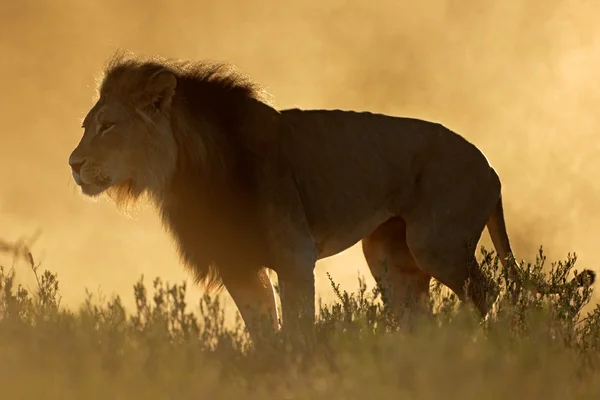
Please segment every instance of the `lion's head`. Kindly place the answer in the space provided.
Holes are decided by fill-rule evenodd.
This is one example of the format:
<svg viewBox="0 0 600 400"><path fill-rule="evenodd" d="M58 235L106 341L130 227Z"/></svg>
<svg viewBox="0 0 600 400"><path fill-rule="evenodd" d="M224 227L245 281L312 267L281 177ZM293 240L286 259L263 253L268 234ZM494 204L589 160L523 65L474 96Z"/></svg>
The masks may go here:
<svg viewBox="0 0 600 400"><path fill-rule="evenodd" d="M230 65L215 63L166 60L157 57L146 60L118 52L109 62L99 89L99 99L83 120L84 135L69 159L73 177L83 194L94 197L106 192L118 205L137 200L143 193L161 197L177 167L182 151L215 174L228 154L223 154L232 143L224 143L223 132L234 129L249 100L260 100L262 94L257 85L243 76ZM181 149L182 145L193 149Z"/></svg>
<svg viewBox="0 0 600 400"><path fill-rule="evenodd" d="M176 89L177 81L175 74L167 68L149 68L132 72L125 61L117 59L110 64L100 90L100 97L83 121L84 134L78 145L70 155L69 162L72 168L73 178L85 195L96 196L106 191L119 204L138 197L145 191L156 192L164 189L175 169L177 160L177 144L171 128L171 103Z"/></svg>

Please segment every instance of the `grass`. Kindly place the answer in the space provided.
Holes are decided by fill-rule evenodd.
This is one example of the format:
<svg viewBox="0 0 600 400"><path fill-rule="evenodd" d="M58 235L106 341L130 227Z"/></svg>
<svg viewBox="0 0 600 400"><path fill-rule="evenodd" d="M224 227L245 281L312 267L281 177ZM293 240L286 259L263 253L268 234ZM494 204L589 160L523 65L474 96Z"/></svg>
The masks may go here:
<svg viewBox="0 0 600 400"><path fill-rule="evenodd" d="M600 306L583 315L582 309L591 302L592 287L574 288L566 284L575 268L575 257L554 263L548 269L541 248L535 263L527 268L526 276L560 289L560 295L532 295L516 282L512 282L495 257L482 248L484 269L502 288L495 315L481 324L471 307L460 307L456 296L434 281L431 288L435 318L419 320L410 330L399 325L381 301L382 293L378 286L369 291L361 279L355 293L342 292L331 280L339 300L329 305L320 304L314 346L291 346L285 338L278 336L264 349L253 348L239 318L236 326L226 326L224 312L218 297L203 296L199 305L192 307L186 303L186 286L155 280L149 286L141 279L133 286L136 308L126 311L120 298L96 299L91 296L75 311L60 306L59 283L55 274L34 268L39 285L33 293L14 284L14 273L0 269L0 398L13 399L256 399L457 399L495 399L514 398L575 399L600 398Z"/></svg>

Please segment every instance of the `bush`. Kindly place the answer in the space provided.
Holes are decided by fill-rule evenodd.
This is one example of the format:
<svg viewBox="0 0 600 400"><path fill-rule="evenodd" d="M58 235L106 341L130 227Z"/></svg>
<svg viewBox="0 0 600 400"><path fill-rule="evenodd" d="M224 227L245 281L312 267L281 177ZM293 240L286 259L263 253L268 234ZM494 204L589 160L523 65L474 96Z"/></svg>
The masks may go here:
<svg viewBox="0 0 600 400"><path fill-rule="evenodd" d="M195 311L186 302L186 284L168 284L157 278L152 282L150 294L142 277L134 286L136 308L130 313L123 306L120 298L95 299L88 293L86 300L75 313L60 305L59 283L56 275L46 270L38 278L38 288L32 293L14 284L14 273L0 268L0 377L6 398L210 398L310 399L399 398L503 398L507 396L558 398L590 397L600 394L600 383L597 379L600 343L600 306L582 316L582 309L591 302L592 289L589 285L578 289L568 283L577 258L570 255L544 272L545 258L541 248L534 264L526 266L521 282L512 281L495 256L482 249L484 270L501 288L493 315L481 323L471 307L460 307L456 296L434 281L431 288L434 317L420 320L408 330L395 319L382 300L384 293L379 285L369 291L361 278L356 293L343 292L331 279L338 301L329 305L319 304L314 346L296 347L278 334L267 346L253 347L239 317L234 327L226 326L223 309L218 297L204 296ZM533 281L554 289L557 294L534 294L524 289L525 283Z"/></svg>

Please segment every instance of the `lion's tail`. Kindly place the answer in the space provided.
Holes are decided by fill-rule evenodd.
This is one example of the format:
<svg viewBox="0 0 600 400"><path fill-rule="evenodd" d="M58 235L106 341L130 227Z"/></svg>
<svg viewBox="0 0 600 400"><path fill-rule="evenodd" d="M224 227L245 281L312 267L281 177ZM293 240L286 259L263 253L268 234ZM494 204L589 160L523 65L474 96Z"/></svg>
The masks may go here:
<svg viewBox="0 0 600 400"><path fill-rule="evenodd" d="M499 258L505 269L509 261L509 257L515 261L511 263L509 271L513 279L516 277L518 273L516 263L511 247L506 228L503 209L502 196L500 195L494 209L491 214L487 223L487 227L493 244Z"/></svg>
<svg viewBox="0 0 600 400"><path fill-rule="evenodd" d="M500 195L495 207L490 216L487 223L487 227L493 244L499 258L505 269L510 261L510 267L509 272L512 279L516 279L519 275L519 267L512 251L506 228L503 209L502 196ZM573 280L578 286L584 286L587 280L590 285L594 283L596 275L594 271L586 269L575 276ZM545 290L539 287L537 289L541 292Z"/></svg>

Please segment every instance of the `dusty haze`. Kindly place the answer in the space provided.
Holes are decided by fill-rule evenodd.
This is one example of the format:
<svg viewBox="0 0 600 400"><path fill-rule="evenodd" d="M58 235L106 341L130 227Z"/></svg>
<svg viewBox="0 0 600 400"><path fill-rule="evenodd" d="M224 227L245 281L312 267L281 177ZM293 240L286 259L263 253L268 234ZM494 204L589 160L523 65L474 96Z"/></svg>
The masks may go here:
<svg viewBox="0 0 600 400"><path fill-rule="evenodd" d="M118 48L127 48L139 54L230 61L268 87L278 107L335 108L373 111L435 120L462 134L482 148L503 179L507 224L517 257L533 261L538 245L544 245L550 260L566 257L567 251L579 254L579 268L597 269L598 197L600 94L600 28L597 24L600 3L548 0L494 2L477 0L419 1L379 0L375 2L330 0L289 2L265 1L128 1L60 1L22 0L0 2L0 119L2 123L0 150L0 238L12 240L43 230L33 249L45 268L58 272L64 304L75 306L84 296L84 290L125 294L128 305L132 304L132 285L143 272L148 280L157 275L174 282L187 278L172 245L151 209L145 209L133 221L119 214L109 202L82 200L72 180L66 159L82 135L81 120L93 104L95 80L105 61ZM318 290L326 301L333 296L324 272L328 272L347 289L356 289L358 270L372 281L358 245L344 253L320 262L316 271ZM24 263L16 265L22 282L32 285L32 276ZM0 263L11 264L10 257L2 256ZM192 288L192 299L196 299L200 290ZM489 245L486 231L482 243Z"/></svg>

